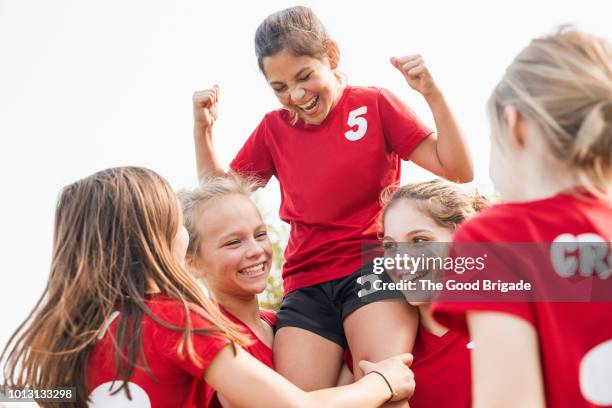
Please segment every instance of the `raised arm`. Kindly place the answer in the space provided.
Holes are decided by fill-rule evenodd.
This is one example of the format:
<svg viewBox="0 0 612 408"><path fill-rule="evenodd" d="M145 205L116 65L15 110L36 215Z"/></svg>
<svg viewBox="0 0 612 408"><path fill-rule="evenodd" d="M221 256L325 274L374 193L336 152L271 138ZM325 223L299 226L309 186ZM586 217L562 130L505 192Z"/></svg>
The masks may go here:
<svg viewBox="0 0 612 408"><path fill-rule="evenodd" d="M215 121L218 115L217 109L219 96L219 87L216 85L211 88L206 90L194 92L192 100L193 102L194 127L194 137L196 161L198 179L201 180L211 175L224 174L225 172L218 159L212 141L212 129Z"/></svg>
<svg viewBox="0 0 612 408"><path fill-rule="evenodd" d="M407 354L385 360L379 363L362 362L361 367L368 374L355 383L340 387L310 392L303 391L241 349L234 355L229 345L220 351L206 371L205 380L221 394L233 406L242 407L294 408L319 407L323 408L378 407L384 403L391 397L393 401L405 399L412 395L414 388L414 381L412 373L406 364L412 362L412 356Z"/></svg>
<svg viewBox="0 0 612 408"><path fill-rule="evenodd" d="M400 71L410 86L423 95L433 114L437 132L425 140L415 149L410 158L414 163L439 176L454 182L468 182L473 180L473 166L466 139L453 115L451 110L446 101L444 96L435 83L421 56L417 54L398 58L391 58L392 65Z"/></svg>

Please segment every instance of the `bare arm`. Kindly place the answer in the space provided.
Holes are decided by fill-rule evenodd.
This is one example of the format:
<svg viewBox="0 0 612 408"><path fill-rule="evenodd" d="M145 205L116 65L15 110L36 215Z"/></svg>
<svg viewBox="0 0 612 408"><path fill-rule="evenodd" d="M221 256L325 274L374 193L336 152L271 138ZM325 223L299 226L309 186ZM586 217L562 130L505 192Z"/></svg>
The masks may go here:
<svg viewBox="0 0 612 408"><path fill-rule="evenodd" d="M353 384L335 388L309 392L303 391L241 349L234 355L230 346L226 346L215 358L206 371L205 379L213 387L234 407L252 407L265 406L271 408L303 408L316 406L322 408L377 407L383 404L390 396L390 390L381 376L377 374L370 374ZM414 391L414 382L411 372L404 363L411 360L411 355L403 355L402 359L396 358L372 365L377 370L384 374L391 384L396 394L394 399L407 398Z"/></svg>
<svg viewBox="0 0 612 408"><path fill-rule="evenodd" d="M423 58L419 55L397 58L392 58L391 62L404 76L410 86L422 94L431 109L437 129L437 134L432 135L421 143L411 155L410 160L434 174L455 182L468 182L473 180L473 165L466 139L452 113L442 93L438 88L424 63Z"/></svg>
<svg viewBox="0 0 612 408"><path fill-rule="evenodd" d="M472 351L473 408L504 408L508 407L545 408L544 390L539 357L538 338L535 329L527 322L515 316L499 312L469 312L467 316L468 325L471 339L474 343Z"/></svg>
<svg viewBox="0 0 612 408"><path fill-rule="evenodd" d="M218 116L217 109L219 93L219 87L215 85L213 88L202 91L196 91L193 95L194 131L194 137L196 161L198 179L201 180L211 175L226 174L218 159L212 141L212 131L213 125Z"/></svg>

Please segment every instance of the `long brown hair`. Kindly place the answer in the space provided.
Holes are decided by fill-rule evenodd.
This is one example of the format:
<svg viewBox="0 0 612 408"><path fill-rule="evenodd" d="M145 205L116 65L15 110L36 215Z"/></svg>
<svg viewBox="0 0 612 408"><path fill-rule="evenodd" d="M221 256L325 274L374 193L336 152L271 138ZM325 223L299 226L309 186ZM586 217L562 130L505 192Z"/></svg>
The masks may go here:
<svg viewBox="0 0 612 408"><path fill-rule="evenodd" d="M164 327L184 332L177 351L180 355L186 350L189 357L196 365L201 363L193 348L192 333L221 336L239 344L248 342L237 327L224 318L214 304L205 297L195 282L172 255L172 246L179 227L179 203L169 184L159 175L147 168L123 167L104 170L67 186L61 191L56 208L51 269L47 286L30 314L12 335L1 356L8 386L18 388L28 386L39 389L70 386L76 388L76 406L87 406L87 362L93 344L112 312L119 307L121 316L116 333L113 338L117 360L116 376L129 396L127 382L135 367L148 368L143 354L141 321L144 313ZM153 315L145 303L145 294L153 282L163 293L181 302L187 320L184 327L176 327ZM205 330L192 327L190 312L197 313L212 323L214 328ZM60 406L60 403L48 403L47 406Z"/></svg>
<svg viewBox="0 0 612 408"><path fill-rule="evenodd" d="M270 15L258 26L255 36L255 50L259 68L263 72L263 61L265 57L273 56L284 49L296 56L306 56L321 59L328 55L329 47L333 41L322 23L310 8L302 6L296 6L279 11Z"/></svg>

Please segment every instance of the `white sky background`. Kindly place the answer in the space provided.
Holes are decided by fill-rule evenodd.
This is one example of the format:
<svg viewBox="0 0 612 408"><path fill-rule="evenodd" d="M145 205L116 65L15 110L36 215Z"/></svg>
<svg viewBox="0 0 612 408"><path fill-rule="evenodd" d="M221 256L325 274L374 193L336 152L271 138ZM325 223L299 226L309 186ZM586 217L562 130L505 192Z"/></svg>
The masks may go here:
<svg viewBox="0 0 612 408"><path fill-rule="evenodd" d="M252 40L257 26L269 13L298 3L311 6L340 45L342 56L340 68L348 77L350 84L386 86L411 106L432 127L434 122L423 99L410 89L388 61L389 57L421 52L469 138L476 164L476 185L485 191L492 190L488 176L488 129L484 107L487 96L512 58L532 37L545 33L561 23L570 22L612 40L612 4L608 1L515 1L511 2L407 1L307 1L300 3L289 1L242 2L234 1L84 1L0 0L0 175L2 183L1 218L0 345L4 344L10 333L27 314L45 285L50 262L53 213L58 190L64 185L109 166L140 165L155 169L177 188L194 186L196 181L193 153L191 95L194 90L206 88L216 83L222 87L220 117L215 127L215 143L222 163L227 164L265 113L279 106L258 70ZM268 212L276 213L278 206L278 186L274 182L261 194ZM431 176L410 166L403 174L403 182L427 179Z"/></svg>

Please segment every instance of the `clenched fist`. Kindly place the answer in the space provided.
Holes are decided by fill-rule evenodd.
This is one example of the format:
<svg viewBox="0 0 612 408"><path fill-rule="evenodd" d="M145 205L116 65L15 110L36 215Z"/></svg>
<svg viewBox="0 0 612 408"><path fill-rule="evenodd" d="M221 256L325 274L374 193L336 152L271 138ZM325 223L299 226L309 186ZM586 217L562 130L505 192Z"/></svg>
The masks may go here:
<svg viewBox="0 0 612 408"><path fill-rule="evenodd" d="M422 56L417 54L418 55L413 55L396 58L394 57L390 58L391 64L402 73L410 87L422 94L425 98L439 92L439 91L429 71L424 62Z"/></svg>
<svg viewBox="0 0 612 408"><path fill-rule="evenodd" d="M211 128L218 116L219 86L215 85L212 88L194 92L192 100L193 102L193 106L194 122L199 126L206 128Z"/></svg>

